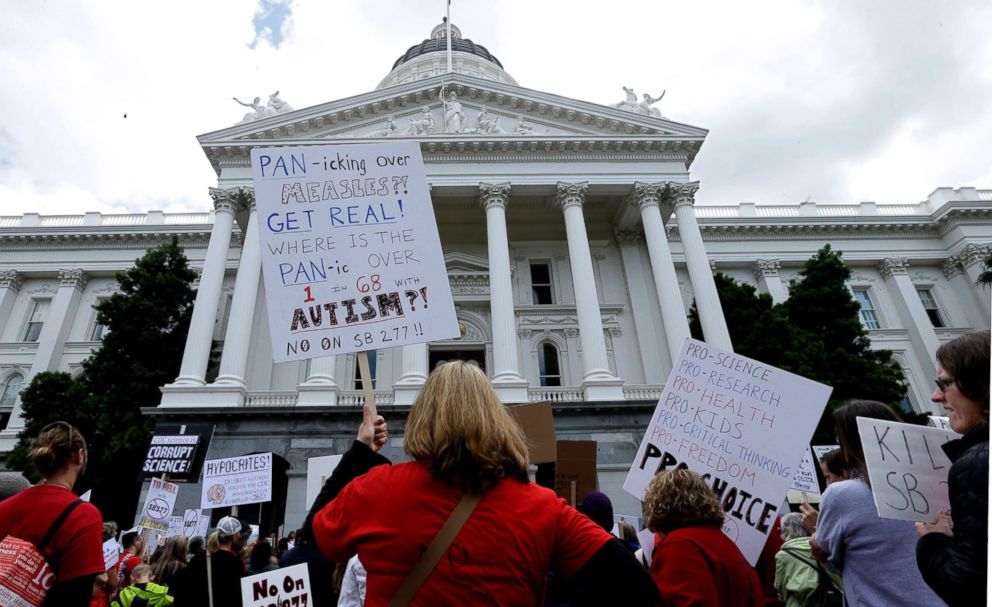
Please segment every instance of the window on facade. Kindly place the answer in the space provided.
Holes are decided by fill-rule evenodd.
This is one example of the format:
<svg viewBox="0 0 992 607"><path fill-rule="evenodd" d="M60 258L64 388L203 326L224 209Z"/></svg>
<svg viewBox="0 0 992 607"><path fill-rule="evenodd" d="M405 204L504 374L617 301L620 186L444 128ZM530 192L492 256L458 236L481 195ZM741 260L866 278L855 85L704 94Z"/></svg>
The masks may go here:
<svg viewBox="0 0 992 607"><path fill-rule="evenodd" d="M97 312L94 317L94 324L90 338L91 341L101 341L107 330L107 326L99 321L99 315ZM107 299L108 298L99 298L97 302L94 306L94 308Z"/></svg>
<svg viewBox="0 0 992 607"><path fill-rule="evenodd" d="M862 321L866 328L871 329L881 329L880 323L867 288L854 288L853 291L855 299L860 305L860 312Z"/></svg>
<svg viewBox="0 0 992 607"><path fill-rule="evenodd" d="M372 385L372 389L376 388L377 375L376 373L377 361L376 351L372 350L373 351L361 352L356 353L355 368L355 390L363 390L364 386L362 381L360 364L357 357L360 356L367 355L368 357L369 367Z"/></svg>
<svg viewBox="0 0 992 607"><path fill-rule="evenodd" d="M29 319L25 332L23 341L28 342L37 342L47 316L51 301L47 299L40 299L38 300L33 300L31 313Z"/></svg>
<svg viewBox="0 0 992 607"><path fill-rule="evenodd" d="M2 392L0 395L0 407L8 408L12 408L15 403L16 399L24 384L24 375L17 373L8 378L4 384Z"/></svg>
<svg viewBox="0 0 992 607"><path fill-rule="evenodd" d="M530 263L533 303L544 305L553 303L551 275L550 265L547 263Z"/></svg>
<svg viewBox="0 0 992 607"><path fill-rule="evenodd" d="M946 325L942 317L931 288L923 288L916 290L919 296L922 304L934 328L946 327Z"/></svg>
<svg viewBox="0 0 992 607"><path fill-rule="evenodd" d="M558 352L554 345L547 343L543 343L538 351L539 365L539 373L540 385L544 387L553 386L561 386L561 376L559 362Z"/></svg>

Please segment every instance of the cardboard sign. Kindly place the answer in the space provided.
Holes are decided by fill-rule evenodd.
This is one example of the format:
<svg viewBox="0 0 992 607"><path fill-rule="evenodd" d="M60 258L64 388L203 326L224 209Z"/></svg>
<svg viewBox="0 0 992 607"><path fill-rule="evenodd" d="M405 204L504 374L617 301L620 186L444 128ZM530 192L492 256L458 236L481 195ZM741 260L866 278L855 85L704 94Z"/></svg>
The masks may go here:
<svg viewBox="0 0 992 607"><path fill-rule="evenodd" d="M209 529L209 515L205 515L201 510L195 509L186 509L182 518L182 533L185 537L190 538L200 535L205 537L207 534L202 532L201 519L206 519L206 524Z"/></svg>
<svg viewBox="0 0 992 607"><path fill-rule="evenodd" d="M940 446L958 436L954 433L943 429L858 417L857 421L877 512L883 518L933 523L940 513L950 508L947 486L947 475L952 464Z"/></svg>
<svg viewBox="0 0 992 607"><path fill-rule="evenodd" d="M653 551L655 539L655 533L649 529L645 528L638 532L637 537L643 552L645 562L650 565L653 554Z"/></svg>
<svg viewBox="0 0 992 607"><path fill-rule="evenodd" d="M805 493L820 493L820 490L812 455L808 446L797 469L790 488Z"/></svg>
<svg viewBox="0 0 992 607"><path fill-rule="evenodd" d="M121 553L121 549L115 538L111 538L103 543L102 547L104 563L104 569L107 570L117 565Z"/></svg>
<svg viewBox="0 0 992 607"><path fill-rule="evenodd" d="M306 563L242 578L241 583L241 591L242 603L243 607L269 607L273 605L299 607L308 607L312 605L309 575Z"/></svg>
<svg viewBox="0 0 992 607"><path fill-rule="evenodd" d="M214 429L214 425L204 424L157 424L140 475L141 479L168 474L170 482L196 482L199 478L202 466Z"/></svg>
<svg viewBox="0 0 992 607"><path fill-rule="evenodd" d="M816 458L817 463L821 462L824 455L839 448L839 445L822 445L818 446L814 445L811 449L815 458Z"/></svg>
<svg viewBox="0 0 992 607"><path fill-rule="evenodd" d="M164 536L164 538L168 538L181 535L184 535L184 517L174 515L169 518L169 525L167 531Z"/></svg>
<svg viewBox="0 0 992 607"><path fill-rule="evenodd" d="M597 459L597 441L576 441L558 440L557 444L556 469L556 493L572 505L579 505L587 492L598 490ZM574 481L574 495L572 487Z"/></svg>
<svg viewBox="0 0 992 607"><path fill-rule="evenodd" d="M92 494L92 489L85 491L82 495L80 495L79 499L84 502L90 502Z"/></svg>
<svg viewBox="0 0 992 607"><path fill-rule="evenodd" d="M954 431L950 424L948 417L940 416L928 416L928 423L930 426L953 432Z"/></svg>
<svg viewBox="0 0 992 607"><path fill-rule="evenodd" d="M194 537L198 536L205 538L209 536L211 528L211 515L200 509L200 515Z"/></svg>
<svg viewBox="0 0 992 607"><path fill-rule="evenodd" d="M274 361L280 362L443 340L460 335L419 145L412 141L354 145L333 145L252 149L251 158L266 298Z"/></svg>
<svg viewBox="0 0 992 607"><path fill-rule="evenodd" d="M343 456L339 454L312 458L308 459L307 473L306 500L306 510L309 511L321 489L339 463Z"/></svg>
<svg viewBox="0 0 992 607"><path fill-rule="evenodd" d="M153 477L146 496L138 526L164 533L168 531L170 519L178 492L179 486Z"/></svg>
<svg viewBox="0 0 992 607"><path fill-rule="evenodd" d="M507 408L524 433L527 443L529 459L531 464L547 463L556 461L556 438L551 403L547 401L511 406Z"/></svg>
<svg viewBox="0 0 992 607"><path fill-rule="evenodd" d="M681 349L623 487L636 498L643 499L647 485L657 472L684 466L699 473L718 495L727 514L723 529L752 564L756 562L773 524L832 389L826 386L757 361L687 338Z"/></svg>
<svg viewBox="0 0 992 607"><path fill-rule="evenodd" d="M44 601L46 593L50 590L55 581L55 575L45 559L33 544L7 535L0 543L0 605L7 607L40 607Z"/></svg>
<svg viewBox="0 0 992 607"><path fill-rule="evenodd" d="M213 460L208 460L204 463L201 499L201 509L208 509L270 501L272 490L272 453L263 453Z"/></svg>

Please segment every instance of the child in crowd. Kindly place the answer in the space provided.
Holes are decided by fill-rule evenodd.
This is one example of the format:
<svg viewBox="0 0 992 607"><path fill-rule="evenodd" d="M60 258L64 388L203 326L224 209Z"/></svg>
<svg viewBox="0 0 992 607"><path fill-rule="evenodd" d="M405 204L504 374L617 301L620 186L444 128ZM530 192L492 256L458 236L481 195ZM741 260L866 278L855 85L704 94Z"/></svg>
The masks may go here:
<svg viewBox="0 0 992 607"><path fill-rule="evenodd" d="M149 565L143 564L135 567L131 573L132 584L120 591L118 597L111 603L111 607L129 607L133 605L146 605L150 607L162 607L174 605L174 598L168 594L168 588L152 582L152 569Z"/></svg>

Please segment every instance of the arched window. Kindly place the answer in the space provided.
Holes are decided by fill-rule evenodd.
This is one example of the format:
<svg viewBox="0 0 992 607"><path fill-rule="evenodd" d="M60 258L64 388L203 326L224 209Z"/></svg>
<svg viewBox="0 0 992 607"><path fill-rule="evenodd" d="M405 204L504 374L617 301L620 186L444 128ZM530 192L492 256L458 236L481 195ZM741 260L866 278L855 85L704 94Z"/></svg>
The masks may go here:
<svg viewBox="0 0 992 607"><path fill-rule="evenodd" d="M553 344L545 342L540 347L538 351L540 384L542 387L555 386L561 386L561 377L558 353L557 349Z"/></svg>
<svg viewBox="0 0 992 607"><path fill-rule="evenodd" d="M4 384L2 392L0 396L0 407L13 407L18 396L24 384L24 375L17 373L8 378Z"/></svg>

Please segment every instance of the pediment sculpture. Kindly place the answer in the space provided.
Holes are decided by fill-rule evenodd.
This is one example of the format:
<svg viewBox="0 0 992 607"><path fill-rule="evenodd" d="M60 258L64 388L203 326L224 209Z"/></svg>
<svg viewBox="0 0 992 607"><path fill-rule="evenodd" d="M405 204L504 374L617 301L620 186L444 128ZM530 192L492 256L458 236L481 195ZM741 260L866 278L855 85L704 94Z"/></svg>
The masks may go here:
<svg viewBox="0 0 992 607"><path fill-rule="evenodd" d="M241 124L258 120L293 111L293 108L279 97L279 90L269 95L268 102L264 105L261 104L261 98L256 96L251 103L244 102L235 97L231 98L241 105L252 109L252 111L245 114L243 118L236 124Z"/></svg>
<svg viewBox="0 0 992 607"><path fill-rule="evenodd" d="M665 96L666 90L662 91L661 95L655 98L646 93L642 95L641 101L638 101L637 96L633 89L623 86L622 88L626 96L625 100L618 103L612 104L612 107L644 115L661 118L662 116L659 109L653 107L653 105L659 102Z"/></svg>

